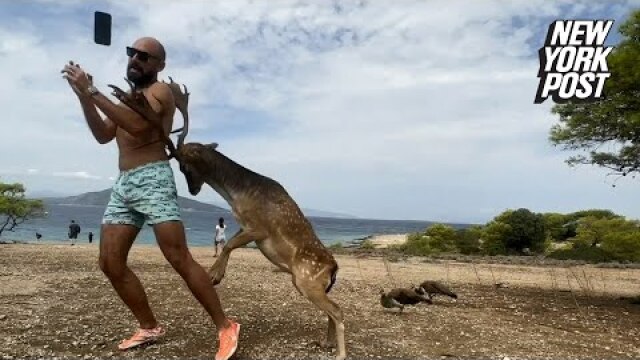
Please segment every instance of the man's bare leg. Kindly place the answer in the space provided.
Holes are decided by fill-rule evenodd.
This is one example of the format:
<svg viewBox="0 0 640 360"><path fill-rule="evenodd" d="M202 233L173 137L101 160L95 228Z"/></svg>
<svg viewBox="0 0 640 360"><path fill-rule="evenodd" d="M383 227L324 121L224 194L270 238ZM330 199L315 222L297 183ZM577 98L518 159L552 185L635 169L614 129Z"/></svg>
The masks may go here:
<svg viewBox="0 0 640 360"><path fill-rule="evenodd" d="M145 291L139 279L130 269L127 265L127 259L129 251L139 231L137 227L130 225L108 225L104 224L101 229L99 265L124 303L131 311L138 321L141 329L151 329L157 327L157 322L149 305Z"/></svg>
<svg viewBox="0 0 640 360"><path fill-rule="evenodd" d="M169 221L154 225L154 231L159 246L165 257L173 267L184 280L196 299L200 302L211 317L219 330L230 325L222 309L219 298L215 289L211 284L208 276L204 268L193 259L187 247L185 232L182 222L178 221Z"/></svg>

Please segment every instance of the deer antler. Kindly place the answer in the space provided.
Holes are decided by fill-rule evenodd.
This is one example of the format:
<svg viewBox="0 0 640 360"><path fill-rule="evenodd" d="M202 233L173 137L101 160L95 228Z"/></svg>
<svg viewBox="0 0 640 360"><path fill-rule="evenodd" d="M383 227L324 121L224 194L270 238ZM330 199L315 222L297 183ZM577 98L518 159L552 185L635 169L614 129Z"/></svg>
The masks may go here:
<svg viewBox="0 0 640 360"><path fill-rule="evenodd" d="M128 107L139 114L140 116L151 124L160 132L162 139L168 147L170 157L174 157L179 161L177 150L169 136L165 134L165 130L162 124L162 120L159 114L155 112L142 92L136 91L132 82L125 78L130 87L130 93L127 93L118 87L112 84L107 85L113 89L113 95Z"/></svg>
<svg viewBox="0 0 640 360"><path fill-rule="evenodd" d="M163 83L167 84L171 90L173 94L176 107L181 113L183 118L183 127L179 129L172 131L172 133L182 131L178 137L177 148L181 148L188 133L189 126L188 107L189 93L186 85L183 85L185 91L181 91L180 84L177 83L169 76L170 83L163 81Z"/></svg>

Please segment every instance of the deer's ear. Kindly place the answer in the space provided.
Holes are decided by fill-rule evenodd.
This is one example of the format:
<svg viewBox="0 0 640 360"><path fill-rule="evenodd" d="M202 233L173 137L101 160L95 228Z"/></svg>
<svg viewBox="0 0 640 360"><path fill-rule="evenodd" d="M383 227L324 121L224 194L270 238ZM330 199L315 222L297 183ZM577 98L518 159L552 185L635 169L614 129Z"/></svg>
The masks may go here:
<svg viewBox="0 0 640 360"><path fill-rule="evenodd" d="M205 147L210 148L208 149L214 150L218 147L218 143L214 143L216 142L205 145Z"/></svg>

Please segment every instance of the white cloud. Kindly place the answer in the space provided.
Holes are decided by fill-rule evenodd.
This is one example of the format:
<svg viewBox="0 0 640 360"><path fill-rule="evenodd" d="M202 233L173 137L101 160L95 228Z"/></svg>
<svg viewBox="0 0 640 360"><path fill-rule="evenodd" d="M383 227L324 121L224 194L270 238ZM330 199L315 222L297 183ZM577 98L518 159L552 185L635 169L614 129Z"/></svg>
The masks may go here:
<svg viewBox="0 0 640 360"><path fill-rule="evenodd" d="M85 171L78 171L74 172L54 172L52 175L56 177L81 178L79 179L101 179L101 177L100 176L92 175L88 173Z"/></svg>
<svg viewBox="0 0 640 360"><path fill-rule="evenodd" d="M191 94L192 141L220 142L220 150L242 164L282 182L302 206L344 212L370 217L468 221L483 221L507 207L529 207L537 211L605 207L638 218L636 182L628 180L614 190L605 182L604 172L596 169L570 169L562 162L566 155L551 147L546 138L555 119L549 112L550 104L533 105L538 62L535 51L551 19L581 15L594 9L589 2L419 1L340 1L331 3L280 1L274 3L232 0L215 2L168 2L159 7L152 2L112 2L108 8L114 17L113 46L105 47L91 44L91 34L68 12L61 13L57 30L66 41L52 41L34 19L5 21L0 26L0 67L4 71L0 88L0 106L5 112L4 127L13 131L0 144L0 152L19 154L3 161L4 170L40 169L20 180L43 191L48 186L72 193L108 188L118 171L116 145L97 146L82 118L80 108L59 72L65 62L72 59L87 67L104 93L109 83L124 85L124 47L142 35L152 35L163 41L168 51L168 67L163 74L188 85ZM607 11L618 16L626 15L630 6L620 2ZM252 114L246 126L236 123L238 110ZM52 172L79 180L69 184L68 179L43 178ZM181 194L187 194L183 178L176 169ZM220 200L211 190L198 198ZM60 7L75 5L60 1Z"/></svg>

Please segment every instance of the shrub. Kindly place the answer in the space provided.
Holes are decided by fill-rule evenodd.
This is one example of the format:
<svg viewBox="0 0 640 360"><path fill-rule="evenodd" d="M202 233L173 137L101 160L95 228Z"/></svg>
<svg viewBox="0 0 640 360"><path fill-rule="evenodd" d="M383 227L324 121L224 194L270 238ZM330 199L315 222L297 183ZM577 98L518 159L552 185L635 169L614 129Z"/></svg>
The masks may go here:
<svg viewBox="0 0 640 360"><path fill-rule="evenodd" d="M371 240L365 240L360 244L360 248L362 249L371 250L376 248L374 244Z"/></svg>
<svg viewBox="0 0 640 360"><path fill-rule="evenodd" d="M614 260L613 256L608 252L598 247L585 247L582 246L574 248L566 249L561 249L553 251L547 257L560 260L582 260L587 262L594 263L608 262Z"/></svg>

